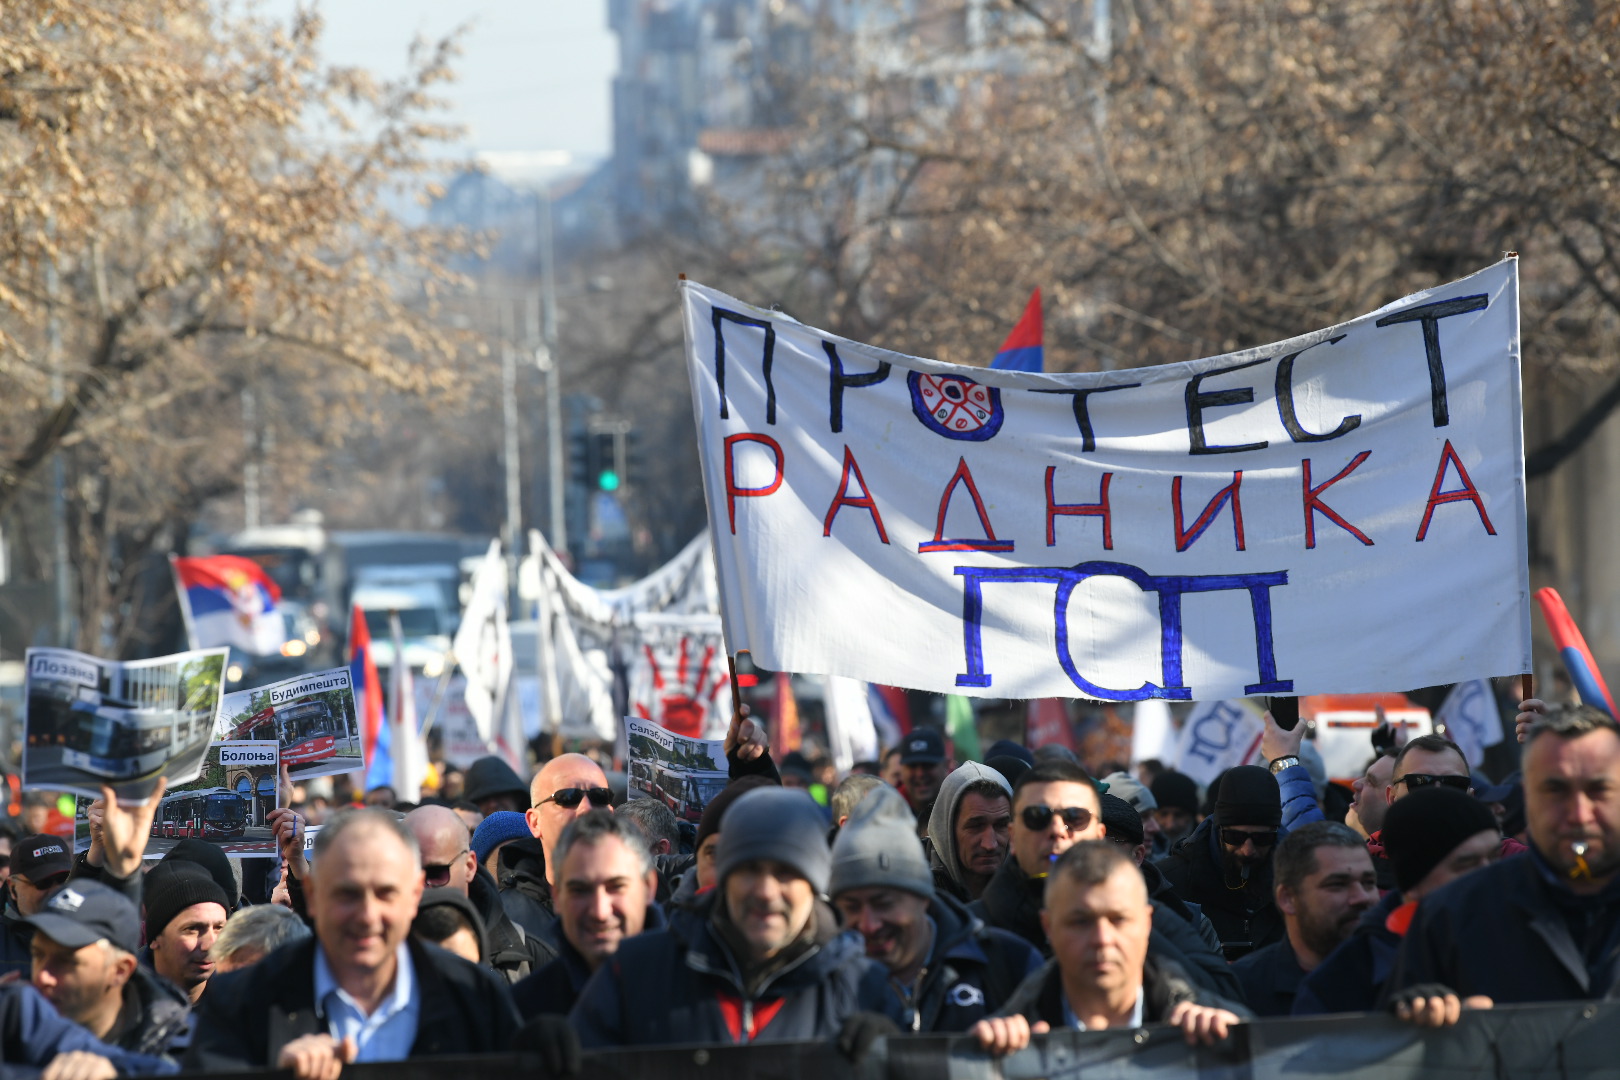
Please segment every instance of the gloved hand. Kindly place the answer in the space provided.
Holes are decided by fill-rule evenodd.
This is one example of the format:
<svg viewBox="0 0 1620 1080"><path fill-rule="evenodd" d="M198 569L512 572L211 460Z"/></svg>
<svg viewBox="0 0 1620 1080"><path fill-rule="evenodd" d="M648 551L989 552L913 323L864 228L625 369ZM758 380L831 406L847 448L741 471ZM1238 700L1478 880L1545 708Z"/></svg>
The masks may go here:
<svg viewBox="0 0 1620 1080"><path fill-rule="evenodd" d="M858 1012L845 1019L835 1042L841 1054L853 1064L861 1062L875 1040L901 1034L900 1028L888 1017L880 1013L870 1012Z"/></svg>
<svg viewBox="0 0 1620 1080"><path fill-rule="evenodd" d="M582 1070L582 1050L576 1033L563 1016L543 1014L534 1018L515 1034L510 1049L516 1053L534 1054L540 1058L548 1073L557 1076L577 1076Z"/></svg>

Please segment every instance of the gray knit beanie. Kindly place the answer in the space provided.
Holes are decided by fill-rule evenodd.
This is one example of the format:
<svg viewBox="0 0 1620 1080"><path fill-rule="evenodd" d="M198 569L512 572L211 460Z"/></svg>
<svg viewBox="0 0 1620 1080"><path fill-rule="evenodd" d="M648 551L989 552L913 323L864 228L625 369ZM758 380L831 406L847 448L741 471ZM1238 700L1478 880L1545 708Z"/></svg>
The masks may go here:
<svg viewBox="0 0 1620 1080"><path fill-rule="evenodd" d="M751 860L772 860L793 867L809 881L819 895L827 891L831 856L826 842L827 818L809 795L801 790L767 786L748 791L734 801L726 812L717 851L717 882L722 882L738 865Z"/></svg>
<svg viewBox="0 0 1620 1080"><path fill-rule="evenodd" d="M885 785L872 791L859 802L833 843L830 894L835 896L850 889L880 887L898 888L931 899L935 896L933 875L921 843L916 834L916 819L904 799L894 788Z"/></svg>

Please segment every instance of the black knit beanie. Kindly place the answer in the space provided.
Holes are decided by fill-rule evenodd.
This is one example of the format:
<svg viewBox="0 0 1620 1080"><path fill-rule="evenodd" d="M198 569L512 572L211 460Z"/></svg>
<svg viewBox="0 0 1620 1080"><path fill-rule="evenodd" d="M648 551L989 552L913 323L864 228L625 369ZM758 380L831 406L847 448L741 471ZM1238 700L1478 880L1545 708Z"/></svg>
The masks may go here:
<svg viewBox="0 0 1620 1080"><path fill-rule="evenodd" d="M231 909L226 893L204 868L194 863L178 860L163 860L147 874L143 883L146 939L149 944L184 910L196 904L217 902L228 916Z"/></svg>
<svg viewBox="0 0 1620 1080"><path fill-rule="evenodd" d="M1480 832L1498 828L1495 816L1487 805L1461 791L1435 785L1417 790L1393 803L1387 811L1380 839L1394 870L1397 886L1403 893L1417 885L1457 847Z"/></svg>
<svg viewBox="0 0 1620 1080"><path fill-rule="evenodd" d="M1235 767L1227 771L1220 780L1216 799L1215 820L1218 827L1231 825L1277 827L1281 822L1281 801L1279 785L1274 775L1260 766L1245 765Z"/></svg>
<svg viewBox="0 0 1620 1080"><path fill-rule="evenodd" d="M1111 794L1104 793L1100 796L1101 806L1101 815L1109 840L1119 839L1128 841L1133 846L1143 844L1145 836L1142 819L1138 812L1125 800Z"/></svg>
<svg viewBox="0 0 1620 1080"><path fill-rule="evenodd" d="M231 865L231 860L217 845L193 838L179 840L164 857L163 862L189 862L204 869L228 896L235 897L238 892L237 881ZM235 904L227 906L227 911L234 910Z"/></svg>
<svg viewBox="0 0 1620 1080"><path fill-rule="evenodd" d="M1150 785L1150 790L1159 808L1173 808L1182 810L1190 815L1196 815L1198 811L1198 791L1196 782L1190 777L1175 771L1166 771L1159 774Z"/></svg>

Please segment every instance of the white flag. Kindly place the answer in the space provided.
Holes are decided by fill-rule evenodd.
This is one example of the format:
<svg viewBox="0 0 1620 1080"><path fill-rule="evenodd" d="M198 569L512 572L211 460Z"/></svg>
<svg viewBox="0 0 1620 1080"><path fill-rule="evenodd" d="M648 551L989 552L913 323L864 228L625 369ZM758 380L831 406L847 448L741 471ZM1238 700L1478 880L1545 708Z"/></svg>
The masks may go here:
<svg viewBox="0 0 1620 1080"><path fill-rule="evenodd" d="M394 685L392 696L395 708L390 718L390 749L393 772L391 784L399 801L417 802L427 774L427 755L417 719L414 684L409 664L404 662L403 632L397 612L390 612L390 623L395 649L396 662L391 665L391 674Z"/></svg>
<svg viewBox="0 0 1620 1080"><path fill-rule="evenodd" d="M471 595L452 644L452 651L466 678L465 704L485 741L496 737L495 710L511 678L513 667L511 640L506 617L506 571L498 542L493 540L471 583Z"/></svg>
<svg viewBox="0 0 1620 1080"><path fill-rule="evenodd" d="M836 677L826 677L824 702L828 745L834 763L840 774L848 772L856 762L878 760L879 742L866 684L858 680Z"/></svg>
<svg viewBox="0 0 1620 1080"><path fill-rule="evenodd" d="M1457 684L1447 696L1435 719L1436 727L1453 740L1463 752L1470 769L1482 765L1485 749L1503 741L1503 729L1494 694L1486 680L1471 680Z"/></svg>
<svg viewBox="0 0 1620 1080"><path fill-rule="evenodd" d="M1199 703L1189 715L1182 729L1178 747L1176 769L1205 787L1227 769L1238 765L1255 763L1264 731L1263 710L1246 699Z"/></svg>

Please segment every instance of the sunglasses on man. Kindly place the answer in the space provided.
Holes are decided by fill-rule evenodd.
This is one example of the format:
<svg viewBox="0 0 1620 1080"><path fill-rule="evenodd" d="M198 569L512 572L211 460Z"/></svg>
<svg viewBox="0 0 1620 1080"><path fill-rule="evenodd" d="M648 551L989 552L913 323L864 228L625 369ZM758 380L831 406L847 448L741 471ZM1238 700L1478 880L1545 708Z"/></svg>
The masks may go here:
<svg viewBox="0 0 1620 1080"><path fill-rule="evenodd" d="M1428 786L1437 784L1467 793L1471 787L1471 778L1466 776L1409 773L1397 779L1393 783L1405 783L1410 791L1416 791Z"/></svg>
<svg viewBox="0 0 1620 1080"><path fill-rule="evenodd" d="M556 790L553 795L535 804L537 807L551 801L565 809L575 809L582 800L588 798L592 807L599 808L611 806L612 790L605 787L582 788L573 787Z"/></svg>
<svg viewBox="0 0 1620 1080"><path fill-rule="evenodd" d="M1068 831L1074 832L1082 831L1089 827L1093 819L1093 812L1087 808L1073 807L1054 808L1041 804L1035 804L1024 808L1021 812L1021 820L1026 828L1037 832L1046 830L1050 825L1054 817L1060 817Z"/></svg>
<svg viewBox="0 0 1620 1080"><path fill-rule="evenodd" d="M469 848L463 848L460 852L456 853L451 862L444 864L423 864L422 868L425 876L425 887L430 888L442 887L449 884L452 867L461 857L468 853Z"/></svg>
<svg viewBox="0 0 1620 1080"><path fill-rule="evenodd" d="M1279 835L1277 831L1251 831L1241 830L1235 827L1228 826L1220 828L1220 839L1224 845L1235 849L1242 847L1244 843L1252 841L1256 848L1268 848L1276 845Z"/></svg>

